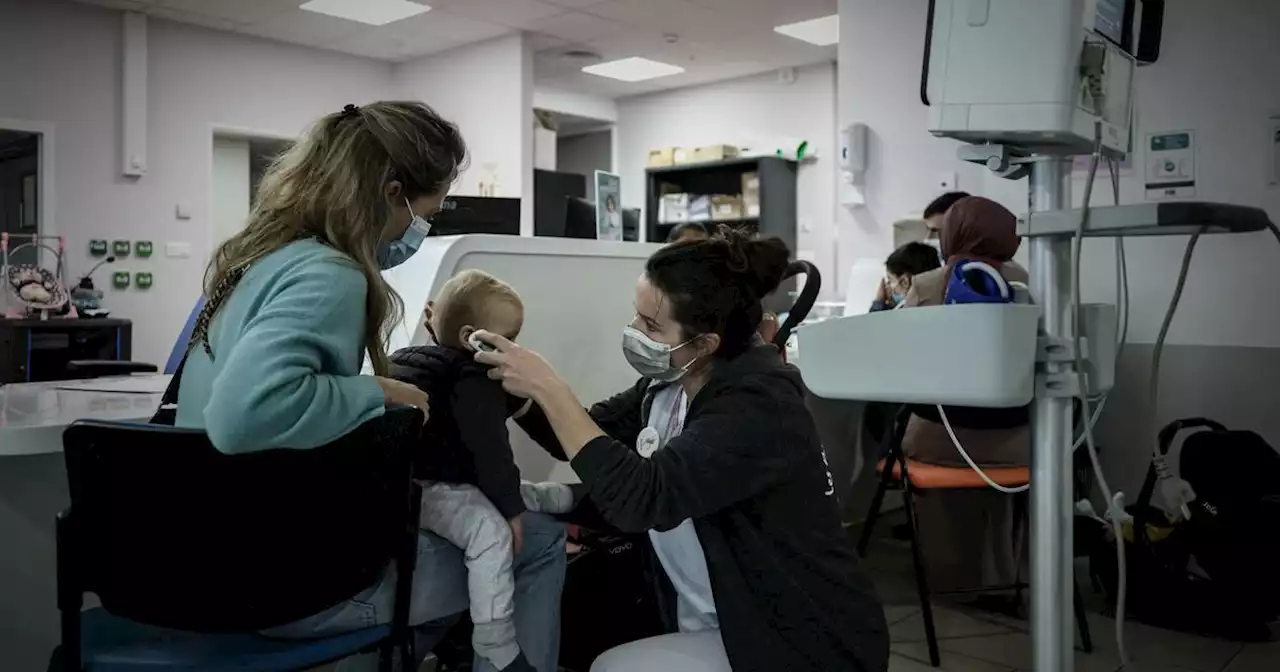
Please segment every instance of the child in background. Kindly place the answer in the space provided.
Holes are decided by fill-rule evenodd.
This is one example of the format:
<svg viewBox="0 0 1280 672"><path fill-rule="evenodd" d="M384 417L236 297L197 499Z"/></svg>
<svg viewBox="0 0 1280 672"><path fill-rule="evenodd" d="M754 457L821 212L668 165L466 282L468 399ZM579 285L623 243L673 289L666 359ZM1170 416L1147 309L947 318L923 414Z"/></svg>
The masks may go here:
<svg viewBox="0 0 1280 672"><path fill-rule="evenodd" d="M689 240L708 240L711 236L707 229L703 224L696 222L690 222L674 226L668 235L666 243L674 243Z"/></svg>
<svg viewBox="0 0 1280 672"><path fill-rule="evenodd" d="M942 267L937 250L930 245L919 242L912 242L899 247L885 260L886 276L881 282L870 310L872 312L895 309L902 306L915 276Z"/></svg>
<svg viewBox="0 0 1280 672"><path fill-rule="evenodd" d="M574 505L572 492L566 485L522 483L512 455L506 420L524 404L503 392L500 382L488 379L487 368L474 362L474 348L467 341L480 328L514 340L523 325L523 305L516 290L483 271L466 270L451 278L428 308L427 328L437 343L401 349L392 355L392 376L428 392L432 412L423 433L423 454L415 477L424 482L421 525L463 549L469 576L468 583L475 652L501 670L525 672L534 670L520 651L512 618L514 593L513 557L522 544L521 514L527 510L555 513L566 512Z"/></svg>

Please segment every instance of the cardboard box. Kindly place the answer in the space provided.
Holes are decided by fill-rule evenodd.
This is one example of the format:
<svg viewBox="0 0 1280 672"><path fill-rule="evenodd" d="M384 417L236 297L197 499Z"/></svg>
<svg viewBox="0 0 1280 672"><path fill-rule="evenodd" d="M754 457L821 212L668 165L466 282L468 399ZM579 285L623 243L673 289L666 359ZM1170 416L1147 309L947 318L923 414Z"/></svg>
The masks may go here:
<svg viewBox="0 0 1280 672"><path fill-rule="evenodd" d="M743 174L742 179L742 217L749 218L756 218L760 216L760 185L758 172L748 172Z"/></svg>
<svg viewBox="0 0 1280 672"><path fill-rule="evenodd" d="M667 148L650 149L648 157L647 167L665 167L674 165L674 154L677 148L671 147L665 147Z"/></svg>
<svg viewBox="0 0 1280 672"><path fill-rule="evenodd" d="M673 161L675 165L681 165L693 163L695 162L695 151L683 148L677 147L673 149Z"/></svg>
<svg viewBox="0 0 1280 672"><path fill-rule="evenodd" d="M712 220L712 196L699 195L690 197L688 208L688 221L693 222L706 222Z"/></svg>
<svg viewBox="0 0 1280 672"><path fill-rule="evenodd" d="M693 161L699 163L721 161L739 156L740 148L728 145L712 145L696 148L693 152Z"/></svg>
<svg viewBox="0 0 1280 672"><path fill-rule="evenodd" d="M743 219L743 202L741 197L730 195L716 195L711 197L712 221L730 221Z"/></svg>
<svg viewBox="0 0 1280 672"><path fill-rule="evenodd" d="M659 202L659 215L658 220L660 224L677 224L689 221L689 195L685 193L664 194Z"/></svg>

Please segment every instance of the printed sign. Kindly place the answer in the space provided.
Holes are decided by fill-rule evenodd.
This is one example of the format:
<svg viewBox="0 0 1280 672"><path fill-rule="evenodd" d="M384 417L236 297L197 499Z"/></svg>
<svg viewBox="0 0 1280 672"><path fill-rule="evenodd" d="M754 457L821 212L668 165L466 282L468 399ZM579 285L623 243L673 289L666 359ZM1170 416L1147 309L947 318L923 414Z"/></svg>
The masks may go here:
<svg viewBox="0 0 1280 672"><path fill-rule="evenodd" d="M620 203L620 179L618 175L601 171L595 171L595 188L597 227L597 240L623 241L622 210Z"/></svg>
<svg viewBox="0 0 1280 672"><path fill-rule="evenodd" d="M1147 139L1147 151L1145 159L1145 168L1146 196L1147 200L1164 200L1194 197L1196 192L1195 149L1193 134L1190 130L1159 134L1148 134Z"/></svg>

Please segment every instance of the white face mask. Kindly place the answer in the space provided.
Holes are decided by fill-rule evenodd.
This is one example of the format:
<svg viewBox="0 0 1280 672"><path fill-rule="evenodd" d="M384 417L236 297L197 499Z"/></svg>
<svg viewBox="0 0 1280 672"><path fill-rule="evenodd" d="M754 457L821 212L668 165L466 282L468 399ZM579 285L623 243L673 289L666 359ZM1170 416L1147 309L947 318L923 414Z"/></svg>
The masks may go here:
<svg viewBox="0 0 1280 672"><path fill-rule="evenodd" d="M682 367L674 367L671 362L671 353L691 343L692 339L678 345L672 345L655 341L635 327L629 325L624 328L622 342L623 353L629 364L642 376L660 382L675 382L683 376L697 359L696 357Z"/></svg>

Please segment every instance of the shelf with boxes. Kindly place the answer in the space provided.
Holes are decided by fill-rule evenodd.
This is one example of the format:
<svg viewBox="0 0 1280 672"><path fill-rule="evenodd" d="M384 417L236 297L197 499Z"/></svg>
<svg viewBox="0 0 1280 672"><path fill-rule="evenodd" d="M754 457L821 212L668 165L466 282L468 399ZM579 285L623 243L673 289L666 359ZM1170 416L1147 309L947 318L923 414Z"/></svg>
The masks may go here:
<svg viewBox="0 0 1280 672"><path fill-rule="evenodd" d="M795 252L797 239L797 166L796 162L773 156L739 156L736 148L720 145L695 149L665 148L650 152L650 165L647 170L647 191L645 213L646 240L653 242L664 242L674 227L687 222L700 222L709 229L723 224L765 236L777 236ZM699 158L720 157L716 160L695 161ZM785 302L785 289L780 294Z"/></svg>

